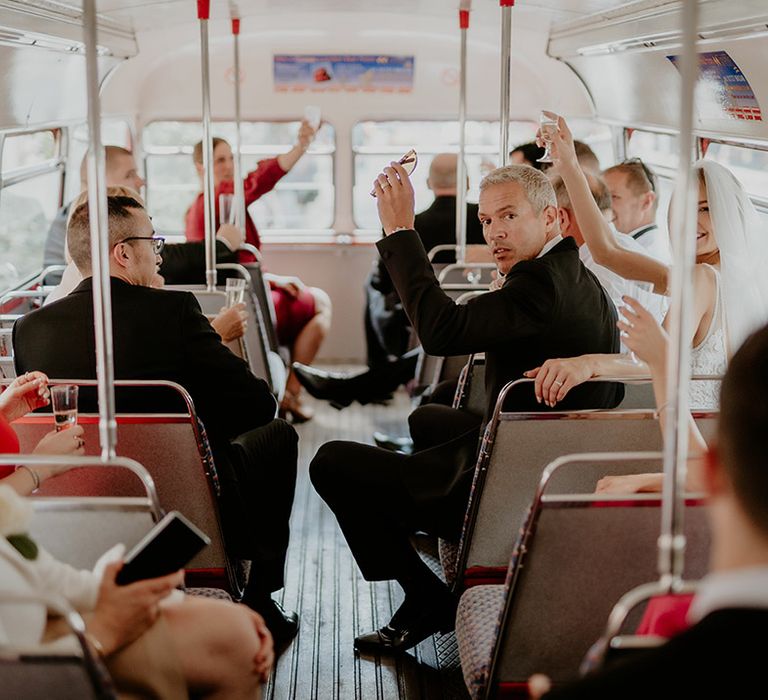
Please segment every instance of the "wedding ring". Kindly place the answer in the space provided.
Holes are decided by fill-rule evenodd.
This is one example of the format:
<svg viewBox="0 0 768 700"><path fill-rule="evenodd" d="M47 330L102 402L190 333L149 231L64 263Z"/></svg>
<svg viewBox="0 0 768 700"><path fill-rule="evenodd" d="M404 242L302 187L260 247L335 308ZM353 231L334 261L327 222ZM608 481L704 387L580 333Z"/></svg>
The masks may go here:
<svg viewBox="0 0 768 700"><path fill-rule="evenodd" d="M559 386L561 386L565 383L556 379L553 383Z"/></svg>
<svg viewBox="0 0 768 700"><path fill-rule="evenodd" d="M385 183L380 183L380 185L382 188L383 190L385 187L389 187L391 186L389 182L387 181L383 182Z"/></svg>

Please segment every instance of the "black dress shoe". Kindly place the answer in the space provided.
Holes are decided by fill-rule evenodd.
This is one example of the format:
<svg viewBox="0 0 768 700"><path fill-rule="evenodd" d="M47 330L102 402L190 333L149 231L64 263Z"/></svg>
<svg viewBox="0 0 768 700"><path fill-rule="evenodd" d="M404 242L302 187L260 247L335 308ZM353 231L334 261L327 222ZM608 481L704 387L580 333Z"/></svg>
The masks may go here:
<svg viewBox="0 0 768 700"><path fill-rule="evenodd" d="M285 611L279 603L270 598L266 604L261 604L253 609L264 618L265 623L270 631L276 648L286 644L292 640L298 632L299 624L299 618L297 613Z"/></svg>
<svg viewBox="0 0 768 700"><path fill-rule="evenodd" d="M413 453L413 441L408 437L394 437L377 431L373 433L374 442L379 447L391 451L409 455Z"/></svg>
<svg viewBox="0 0 768 700"><path fill-rule="evenodd" d="M370 633L358 636L354 641L354 648L358 651L363 653L394 654L402 652L419 644L420 642L438 632L446 633L452 631L455 627L456 603L452 602L438 607L431 607L421 613L409 622L390 623L381 628Z"/></svg>
<svg viewBox="0 0 768 700"><path fill-rule="evenodd" d="M355 374L326 372L300 363L293 363L293 370L296 377L309 394L318 399L329 401L334 408L341 409L356 401L362 404L386 402L392 398L391 393L399 384L387 374L375 369L366 370Z"/></svg>

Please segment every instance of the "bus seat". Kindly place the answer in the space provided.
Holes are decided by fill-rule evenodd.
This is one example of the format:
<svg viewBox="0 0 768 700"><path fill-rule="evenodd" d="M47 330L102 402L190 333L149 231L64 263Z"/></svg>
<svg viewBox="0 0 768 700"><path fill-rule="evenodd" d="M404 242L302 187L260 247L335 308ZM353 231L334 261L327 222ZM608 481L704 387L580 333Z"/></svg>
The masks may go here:
<svg viewBox="0 0 768 700"><path fill-rule="evenodd" d="M626 590L657 577L657 542L660 532L661 502L657 495L641 494L617 497L586 495L548 495L544 493L536 502L522 532L518 556L511 560L505 585L472 587L462 595L457 615L457 636L465 680L473 698L486 697L488 683L494 697L517 697L532 673L546 673L556 685L576 679L582 659L603 631L612 606ZM685 503L685 530L688 544L685 568L685 579L698 579L706 573L709 535L703 501L692 498Z"/></svg>
<svg viewBox="0 0 768 700"><path fill-rule="evenodd" d="M486 288L490 285L493 280L492 273L496 272L497 268L496 264L492 262L470 262L466 263L455 263L446 265L439 273L438 277L438 281L441 285L454 284L458 284L481 285Z"/></svg>
<svg viewBox="0 0 768 700"><path fill-rule="evenodd" d="M218 479L208 446L198 428L196 415L189 414L117 414L117 450L120 455L132 458L145 466L155 481L160 502L166 510L179 510L211 538L211 543L188 564L188 582L192 584L224 586L237 596L241 587L240 563L227 557L217 499ZM92 496L119 495L135 496L137 486L115 470L106 469L96 474L85 474L72 471L44 483L40 491L43 495L79 494ZM25 417L14 424L23 449L30 450L42 436L52 428L53 416L41 414ZM98 451L98 416L81 414L77 422L84 427L87 450L93 453Z"/></svg>
<svg viewBox="0 0 768 700"><path fill-rule="evenodd" d="M458 570L445 570L446 578L461 587L503 578L517 531L529 508L544 467L562 454L575 451L590 452L655 450L661 448L661 434L653 412L638 410L613 410L537 413L498 412L487 427L479 456L458 552L454 557L444 551L451 545L445 542L441 547L446 561L457 561ZM609 473L623 474L657 471L659 467L640 462L620 462L609 469L603 464L584 469L558 473L552 483L561 493L592 493L598 479ZM705 438L714 433L717 412L696 412L694 417Z"/></svg>

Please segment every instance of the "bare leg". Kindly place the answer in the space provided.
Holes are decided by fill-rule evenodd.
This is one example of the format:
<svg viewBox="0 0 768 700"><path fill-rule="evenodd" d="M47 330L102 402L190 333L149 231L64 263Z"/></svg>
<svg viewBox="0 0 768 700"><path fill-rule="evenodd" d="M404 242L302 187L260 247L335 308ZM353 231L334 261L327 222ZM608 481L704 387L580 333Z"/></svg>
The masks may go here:
<svg viewBox="0 0 768 700"><path fill-rule="evenodd" d="M256 700L261 698L261 677L257 667L259 652L268 653L262 646L250 612L247 607L216 600L188 597L183 602L163 609L163 616L167 623L190 692L210 700L226 699L237 700Z"/></svg>
<svg viewBox="0 0 768 700"><path fill-rule="evenodd" d="M326 292L317 288L309 288L315 300L316 314L302 330L296 338L291 351L291 360L297 362L308 365L312 363L320 347L330 328L332 313L331 301ZM291 370L286 383L286 391L297 397L301 390L301 385Z"/></svg>

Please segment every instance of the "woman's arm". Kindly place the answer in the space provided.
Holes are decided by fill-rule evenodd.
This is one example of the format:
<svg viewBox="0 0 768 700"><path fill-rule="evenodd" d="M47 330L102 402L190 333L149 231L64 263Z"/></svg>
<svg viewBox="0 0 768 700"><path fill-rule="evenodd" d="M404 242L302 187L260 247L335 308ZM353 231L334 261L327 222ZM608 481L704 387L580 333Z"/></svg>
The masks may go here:
<svg viewBox="0 0 768 700"><path fill-rule="evenodd" d="M297 142L291 150L277 157L278 165L287 173L305 153L314 138L316 132L305 119L301 124Z"/></svg>
<svg viewBox="0 0 768 700"><path fill-rule="evenodd" d="M564 119L558 117L558 131L552 136L551 151L567 190L577 222L595 262L611 270L625 279L652 282L656 292L662 294L667 292L669 280L669 268L655 259L640 253L623 248L616 240L610 227L600 211L591 193L588 181L577 160L570 131Z"/></svg>

